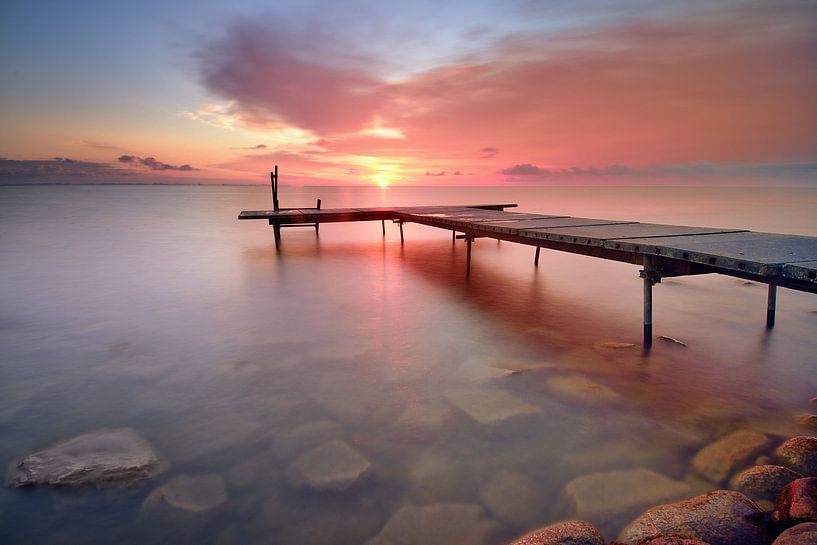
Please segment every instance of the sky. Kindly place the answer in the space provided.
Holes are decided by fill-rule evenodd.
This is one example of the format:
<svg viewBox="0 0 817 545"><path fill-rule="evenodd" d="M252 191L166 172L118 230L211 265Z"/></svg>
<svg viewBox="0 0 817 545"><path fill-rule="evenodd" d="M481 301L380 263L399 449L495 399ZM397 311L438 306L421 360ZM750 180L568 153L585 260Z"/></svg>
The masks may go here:
<svg viewBox="0 0 817 545"><path fill-rule="evenodd" d="M268 172L279 163L282 184L445 185L704 184L817 185L817 1L690 0L661 2L636 0L473 0L389 2L286 0L4 1L0 27L0 183L268 183Z"/></svg>

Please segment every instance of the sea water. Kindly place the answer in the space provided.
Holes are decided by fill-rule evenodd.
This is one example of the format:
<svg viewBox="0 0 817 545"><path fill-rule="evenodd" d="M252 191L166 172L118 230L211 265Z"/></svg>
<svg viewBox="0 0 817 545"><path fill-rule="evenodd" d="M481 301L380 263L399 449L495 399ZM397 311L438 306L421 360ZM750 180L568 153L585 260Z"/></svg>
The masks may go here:
<svg viewBox="0 0 817 545"><path fill-rule="evenodd" d="M480 238L474 242L471 276L465 276L465 245L446 231L407 223L402 246L397 225L368 222L288 229L277 252L270 227L264 221L237 221L238 211L271 208L267 187L149 186L0 186L0 461L4 466L62 439L100 428L128 427L145 437L170 464L166 473L126 489L0 489L0 542L9 543L359 544L373 538L405 506L459 505L493 529L486 541L501 543L532 528L575 515L563 487L580 476L643 467L677 481L690 482L690 458L704 445L736 428L756 429L780 438L806 432L797 421L817 391L817 295L779 289L776 328L765 331L766 286L716 274L666 279L654 288L654 332L681 340L685 345L658 340L648 357L640 351L641 336L642 285L637 266L546 250L534 268L532 247ZM800 188L550 187L447 188L282 187L283 206L310 206L320 197L324 207L514 203L524 212L817 235L817 190ZM304 453L332 439L345 442L372 465L366 478L344 492L322 492L292 485L291 467ZM218 507L198 513L144 503L151 491L179 475L220 477L228 498ZM608 539L632 516L598 516Z"/></svg>

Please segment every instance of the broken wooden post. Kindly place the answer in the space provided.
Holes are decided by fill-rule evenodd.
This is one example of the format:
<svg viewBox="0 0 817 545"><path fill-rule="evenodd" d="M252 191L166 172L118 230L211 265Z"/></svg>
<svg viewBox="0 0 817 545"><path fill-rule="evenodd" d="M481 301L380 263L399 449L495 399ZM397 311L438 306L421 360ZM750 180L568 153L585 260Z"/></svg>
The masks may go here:
<svg viewBox="0 0 817 545"><path fill-rule="evenodd" d="M773 329L775 322L776 307L777 289L777 285L772 283L771 282L768 286L767 312L766 319L766 325L767 329Z"/></svg>

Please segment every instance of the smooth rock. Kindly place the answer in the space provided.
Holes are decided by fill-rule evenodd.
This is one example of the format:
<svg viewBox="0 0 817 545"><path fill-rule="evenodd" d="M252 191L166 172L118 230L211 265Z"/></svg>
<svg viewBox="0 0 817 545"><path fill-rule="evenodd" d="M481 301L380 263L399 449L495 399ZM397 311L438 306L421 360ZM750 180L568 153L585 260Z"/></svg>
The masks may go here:
<svg viewBox="0 0 817 545"><path fill-rule="evenodd" d="M805 427L812 429L817 430L817 415L811 414L803 414L798 417L799 423Z"/></svg>
<svg viewBox="0 0 817 545"><path fill-rule="evenodd" d="M622 399L621 395L610 388L593 381L583 376L574 375L572 376L562 376L550 378L546 383L547 388L555 395L567 400L592 405L610 405L620 403Z"/></svg>
<svg viewBox="0 0 817 545"><path fill-rule="evenodd" d="M480 500L491 512L497 519L512 526L527 527L534 525L543 518L545 509L548 503L546 497L521 473L504 470L494 476L485 484L480 487L478 494Z"/></svg>
<svg viewBox="0 0 817 545"><path fill-rule="evenodd" d="M817 437L802 436L798 436L787 440L776 449L773 454L776 460L783 465L808 477L817 477Z"/></svg>
<svg viewBox="0 0 817 545"><path fill-rule="evenodd" d="M774 519L784 527L807 522L817 522L817 478L810 477L795 480L784 488L777 498L774 510Z"/></svg>
<svg viewBox="0 0 817 545"><path fill-rule="evenodd" d="M291 460L297 456L330 440L339 439L343 434L342 426L331 420L318 420L297 427L285 433L275 435L273 439L273 453L281 460Z"/></svg>
<svg viewBox="0 0 817 545"><path fill-rule="evenodd" d="M65 487L76 487L89 485L102 486L128 486L138 481L151 478L165 470L166 465L150 443L130 428L115 428L95 430L55 444L43 450L30 454L20 461L9 466L7 477L9 484L16 487L40 484Z"/></svg>
<svg viewBox="0 0 817 545"><path fill-rule="evenodd" d="M448 393L446 397L450 402L480 424L495 424L516 417L528 415L541 415L542 410L510 394L498 390L476 389L458 389Z"/></svg>
<svg viewBox="0 0 817 545"><path fill-rule="evenodd" d="M624 528L617 539L629 545L635 545L660 537L676 536L699 540L712 545L769 545L770 536L764 524L764 512L751 500L738 492L722 490L717 490L688 500L654 507L646 511Z"/></svg>
<svg viewBox="0 0 817 545"><path fill-rule="evenodd" d="M678 536L667 536L665 537L660 537L644 542L638 545L710 545L697 539L686 538Z"/></svg>
<svg viewBox="0 0 817 545"><path fill-rule="evenodd" d="M755 500L775 500L780 492L791 482L803 476L783 466L773 465L760 465L745 470L733 476L730 482L730 488L739 492Z"/></svg>
<svg viewBox="0 0 817 545"><path fill-rule="evenodd" d="M288 468L287 473L290 484L296 487L307 487L319 491L345 491L363 479L369 472L372 464L343 441L334 440L325 443L301 456Z"/></svg>
<svg viewBox="0 0 817 545"><path fill-rule="evenodd" d="M410 490L409 495L412 501L422 504L471 502L475 492L474 476L469 471L467 467L458 460L435 449L421 453L409 468Z"/></svg>
<svg viewBox="0 0 817 545"><path fill-rule="evenodd" d="M607 341L605 342L601 342L594 345L599 348L613 350L623 350L632 349L636 347L637 345L633 343L625 342Z"/></svg>
<svg viewBox="0 0 817 545"><path fill-rule="evenodd" d="M527 534L513 541L510 545L604 545L605 541L598 529L588 522L576 520L571 520L558 523L541 528Z"/></svg>
<svg viewBox="0 0 817 545"><path fill-rule="evenodd" d="M493 541L499 529L498 523L484 516L484 511L480 506L471 504L436 504L425 506L405 505L396 512L377 535L366 541L364 545L483 545Z"/></svg>
<svg viewBox="0 0 817 545"><path fill-rule="evenodd" d="M448 406L437 403L413 403L408 405L398 418L398 423L409 428L416 428L428 430L435 430L443 427L451 416L452 411Z"/></svg>
<svg viewBox="0 0 817 545"><path fill-rule="evenodd" d="M192 512L202 512L216 507L226 501L227 497L224 483L221 477L217 475L191 476L180 475L151 492L145 501L146 506L153 503L165 503L175 508Z"/></svg>
<svg viewBox="0 0 817 545"><path fill-rule="evenodd" d="M617 530L625 522L645 509L654 505L687 497L693 492L687 483L673 480L666 476L644 468L637 468L584 475L569 482L563 489L560 501L569 516L589 521L599 526L604 533Z"/></svg>
<svg viewBox="0 0 817 545"><path fill-rule="evenodd" d="M687 347L687 344L685 342L670 336L662 335L658 338L663 341L671 344L675 344L683 347Z"/></svg>
<svg viewBox="0 0 817 545"><path fill-rule="evenodd" d="M772 545L812 545L817 544L817 523L803 523L792 527L781 533Z"/></svg>
<svg viewBox="0 0 817 545"><path fill-rule="evenodd" d="M717 484L722 484L735 471L744 467L761 454L770 446L770 439L764 434L758 432L743 430L738 430L701 449L692 460L692 466L695 471L702 476Z"/></svg>

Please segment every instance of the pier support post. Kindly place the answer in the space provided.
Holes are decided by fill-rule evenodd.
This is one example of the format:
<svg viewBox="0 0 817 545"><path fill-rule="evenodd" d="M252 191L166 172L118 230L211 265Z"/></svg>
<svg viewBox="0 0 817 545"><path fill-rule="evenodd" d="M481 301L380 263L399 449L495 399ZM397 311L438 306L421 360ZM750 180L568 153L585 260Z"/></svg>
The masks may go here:
<svg viewBox="0 0 817 545"><path fill-rule="evenodd" d="M472 244L474 237L466 233L465 239L466 245L466 276L470 275L471 266Z"/></svg>
<svg viewBox="0 0 817 545"><path fill-rule="evenodd" d="M534 263L535 267L538 267L540 255L541 246L537 246L536 249Z"/></svg>
<svg viewBox="0 0 817 545"><path fill-rule="evenodd" d="M653 322L652 317L653 303L652 292L652 288L656 283L660 283L661 277L660 270L654 265L652 256L648 255L644 255L644 269L640 271L639 275L643 280L643 345L645 350L650 350L652 343L652 326Z"/></svg>
<svg viewBox="0 0 817 545"><path fill-rule="evenodd" d="M400 232L401 246L404 242L403 225L403 223L402 221L398 221Z"/></svg>
<svg viewBox="0 0 817 545"><path fill-rule="evenodd" d="M456 240L456 231L454 230L452 230L452 242L455 242Z"/></svg>
<svg viewBox="0 0 817 545"><path fill-rule="evenodd" d="M381 220L382 230L382 234L384 238L386 234L385 225L385 220Z"/></svg>
<svg viewBox="0 0 817 545"><path fill-rule="evenodd" d="M769 284L768 289L767 311L766 318L766 328L771 330L774 326L775 322L776 307L777 291L777 285L773 284Z"/></svg>
<svg viewBox="0 0 817 545"><path fill-rule="evenodd" d="M277 223L272 225L274 234L274 238L276 247L276 249L280 247L281 241L281 226Z"/></svg>

